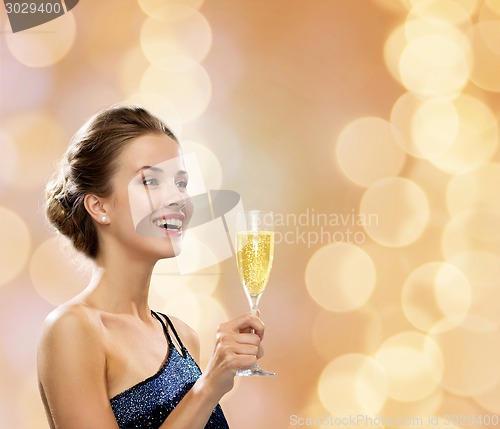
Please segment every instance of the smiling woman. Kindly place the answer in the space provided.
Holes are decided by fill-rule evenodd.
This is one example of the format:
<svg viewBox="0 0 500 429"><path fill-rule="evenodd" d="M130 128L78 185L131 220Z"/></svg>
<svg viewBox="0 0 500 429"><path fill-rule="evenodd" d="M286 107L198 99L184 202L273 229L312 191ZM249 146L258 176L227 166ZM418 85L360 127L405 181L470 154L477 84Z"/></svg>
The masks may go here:
<svg viewBox="0 0 500 429"><path fill-rule="evenodd" d="M182 240L192 214L188 193L188 176L177 139L161 121L142 108L129 106L118 106L98 113L75 135L56 173L47 186L47 217L58 231L69 238L75 247L94 262L95 268L90 283L82 293L54 310L47 318L43 327L38 358L39 387L51 428L70 429L94 428L109 429L139 427L181 429L229 428L218 402L232 388L237 370L251 367L262 354L261 342L264 326L257 316L246 314L219 326L216 337L216 345L203 374L198 366L199 343L196 334L180 320L152 311L147 304L152 271L158 260L175 256L182 250Z"/></svg>

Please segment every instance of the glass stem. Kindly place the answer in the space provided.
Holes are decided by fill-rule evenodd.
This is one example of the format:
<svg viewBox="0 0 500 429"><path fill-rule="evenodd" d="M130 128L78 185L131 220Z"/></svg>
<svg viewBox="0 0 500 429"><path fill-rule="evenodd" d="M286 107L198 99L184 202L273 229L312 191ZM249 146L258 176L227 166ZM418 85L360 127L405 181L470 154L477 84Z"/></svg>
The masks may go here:
<svg viewBox="0 0 500 429"><path fill-rule="evenodd" d="M250 300L249 298L251 312L253 315L257 314L258 307L258 303L261 295L260 294L255 296L250 296Z"/></svg>

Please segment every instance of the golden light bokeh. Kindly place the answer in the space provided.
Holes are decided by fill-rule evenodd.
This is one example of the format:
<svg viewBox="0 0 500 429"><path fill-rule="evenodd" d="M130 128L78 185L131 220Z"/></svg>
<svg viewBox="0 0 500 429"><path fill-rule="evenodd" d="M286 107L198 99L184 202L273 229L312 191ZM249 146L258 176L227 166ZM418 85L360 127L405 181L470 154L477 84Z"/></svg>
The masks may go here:
<svg viewBox="0 0 500 429"><path fill-rule="evenodd" d="M65 149L66 143L61 125L49 113L37 111L30 111L15 117L4 123L4 129L9 138L16 143L17 155L17 167L11 180L13 187L23 191L34 187L38 188L46 181L53 171L54 162L61 156Z"/></svg>
<svg viewBox="0 0 500 429"><path fill-rule="evenodd" d="M205 69L195 61L188 58L183 58L183 67L181 71L177 69L165 71L151 65L145 72L142 77L140 87L140 92L153 93L157 93L167 98L175 106L179 113L183 123L191 122L200 116L207 107L210 100L211 92L211 81Z"/></svg>
<svg viewBox="0 0 500 429"><path fill-rule="evenodd" d="M470 18L474 11L475 7L471 9L470 4L474 2L469 0L469 9L464 3L451 0L428 0L424 1L414 2L408 17L408 21L412 20L421 19L427 20L436 25L447 23L450 23L458 26L469 23Z"/></svg>
<svg viewBox="0 0 500 429"><path fill-rule="evenodd" d="M387 339L380 347L375 355L376 361L383 367L388 379L388 396L401 402L411 402L420 400L429 396L437 389L440 384L443 372L443 360L439 347L428 336L415 332L402 332Z"/></svg>
<svg viewBox="0 0 500 429"><path fill-rule="evenodd" d="M473 250L482 251L497 254L500 250L500 238L498 232L495 213L488 210L478 209L469 209L461 212L453 216L446 224L442 234L441 246L444 257L448 260L459 254ZM487 228L492 225L492 230Z"/></svg>
<svg viewBox="0 0 500 429"><path fill-rule="evenodd" d="M423 158L432 159L439 156L443 153L451 148L458 137L460 124L459 117L456 108L452 102L435 103L431 102L424 102L419 105L414 113L411 122L411 135L415 145Z"/></svg>
<svg viewBox="0 0 500 429"><path fill-rule="evenodd" d="M477 208L496 211L500 211L500 194L496 185L500 180L500 163L493 162L487 163L469 172L463 174L455 175L450 179L447 187L446 198L448 210L453 214L457 214L465 210L473 208Z"/></svg>
<svg viewBox="0 0 500 429"><path fill-rule="evenodd" d="M437 167L449 173L462 173L478 167L490 161L497 149L498 145L498 122L494 114L486 104L477 98L467 95L462 95L453 102L459 117L460 125L457 137L449 149L431 158L431 162Z"/></svg>
<svg viewBox="0 0 500 429"><path fill-rule="evenodd" d="M359 212L366 217L376 214L378 221L374 223L369 223L363 227L370 237L379 244L391 247L398 247L405 246L417 240L421 235L428 224L430 215L427 197L420 187L411 180L403 178L388 178L375 183L366 190L361 199Z"/></svg>
<svg viewBox="0 0 500 429"><path fill-rule="evenodd" d="M205 0L184 0L180 1L176 0L138 0L138 3L143 12L150 16L157 17L158 19L162 19L166 21L179 19L183 18L190 13L200 8L203 4ZM178 6L185 6L182 8Z"/></svg>
<svg viewBox="0 0 500 429"><path fill-rule="evenodd" d="M191 13L176 13L172 4L170 11L174 17L181 16L175 20L171 18L167 21L154 17L148 17L142 25L140 41L143 52L150 63L161 69L168 70L182 69L184 63L183 58L188 57L195 61L200 62L205 58L211 47L212 39L210 26L204 16L194 9ZM179 5L174 8L181 9L186 9L185 6Z"/></svg>
<svg viewBox="0 0 500 429"><path fill-rule="evenodd" d="M497 78L500 70L500 56L496 49L492 51L492 45L491 38L497 35L497 31L498 23L487 21L485 22L479 22L469 29L467 33L471 41L474 55L474 66L470 78L472 82L479 87L487 91L500 92L500 83ZM487 35L486 39L482 36Z"/></svg>
<svg viewBox="0 0 500 429"><path fill-rule="evenodd" d="M15 58L22 63L30 67L45 67L50 66L56 63L66 56L72 47L75 40L77 29L77 25L72 13L70 12L59 18L38 26L36 31L26 31L13 34L4 33L5 40L10 51Z"/></svg>
<svg viewBox="0 0 500 429"><path fill-rule="evenodd" d="M318 392L321 402L332 415L337 415L341 413L365 413L369 415L375 415L382 409L387 397L387 378L383 367L375 360L365 355L359 354L346 354L338 357L330 362L322 371L318 384Z"/></svg>
<svg viewBox="0 0 500 429"><path fill-rule="evenodd" d="M37 247L32 254L29 263L29 271L31 280L34 288L39 295L50 304L59 305L75 296L87 286L89 279L88 265L87 268L84 263L71 248L69 243L64 243L63 239L59 237L54 237L46 240ZM64 252L62 247L65 247Z"/></svg>
<svg viewBox="0 0 500 429"><path fill-rule="evenodd" d="M221 164L218 158L208 146L196 141L183 140L182 143L182 150L184 155L194 154L197 162L201 170L201 172L206 189L211 190L218 189L222 189L223 181L223 172Z"/></svg>
<svg viewBox="0 0 500 429"><path fill-rule="evenodd" d="M457 268L453 265L439 262L432 262L422 265L411 272L404 284L402 294L402 305L406 316L414 326L425 332L435 329L442 331L452 329L460 325L467 315L471 304L471 287L467 277Z"/></svg>
<svg viewBox="0 0 500 429"><path fill-rule="evenodd" d="M410 40L404 49L400 57L399 68L402 81L406 88L420 97L427 98L454 99L467 84L471 66L467 54L456 40L437 34L427 34Z"/></svg>
<svg viewBox="0 0 500 429"><path fill-rule="evenodd" d="M343 173L352 181L362 186L368 186L381 179L388 177L396 176L402 170L405 160L405 154L398 143L401 138L399 131L388 122L380 118L369 117L358 119L347 125L339 135L336 147L336 158Z"/></svg>
<svg viewBox="0 0 500 429"><path fill-rule="evenodd" d="M375 267L369 255L360 248L349 244L331 244L323 247L313 254L307 265L305 276L306 287L313 300L322 307L330 311L342 312L354 310L364 305L370 297L376 285L376 272Z"/></svg>
<svg viewBox="0 0 500 429"><path fill-rule="evenodd" d="M0 191L4 188L9 186L13 182L17 165L18 156L17 155L17 148L14 141L10 138L8 134L1 130L0 131Z"/></svg>
<svg viewBox="0 0 500 429"><path fill-rule="evenodd" d="M0 206L0 235L1 239L0 252L0 287L13 280L24 269L29 257L31 249L31 236L29 228L25 220L21 218L18 214L7 208Z"/></svg>
<svg viewBox="0 0 500 429"><path fill-rule="evenodd" d="M476 396L474 398L476 402L487 410L493 413L500 414L500 381L490 390L486 392Z"/></svg>
<svg viewBox="0 0 500 429"><path fill-rule="evenodd" d="M485 331L476 329L474 322L470 321L455 329L447 332L432 335L439 347L443 356L443 371L442 386L447 390L457 395L466 396L480 395L493 389L500 380L500 368L497 364L500 358L500 343L498 339L498 328Z"/></svg>

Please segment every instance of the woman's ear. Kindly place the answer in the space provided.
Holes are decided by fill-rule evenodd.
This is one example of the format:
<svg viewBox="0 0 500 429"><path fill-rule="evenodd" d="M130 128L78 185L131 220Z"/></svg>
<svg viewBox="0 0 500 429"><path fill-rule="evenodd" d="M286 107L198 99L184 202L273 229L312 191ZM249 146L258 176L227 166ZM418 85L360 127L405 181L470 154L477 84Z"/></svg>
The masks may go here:
<svg viewBox="0 0 500 429"><path fill-rule="evenodd" d="M102 199L92 194L87 194L84 198L84 205L87 211L93 219L97 222L101 224L108 224L110 221L109 217L103 203Z"/></svg>

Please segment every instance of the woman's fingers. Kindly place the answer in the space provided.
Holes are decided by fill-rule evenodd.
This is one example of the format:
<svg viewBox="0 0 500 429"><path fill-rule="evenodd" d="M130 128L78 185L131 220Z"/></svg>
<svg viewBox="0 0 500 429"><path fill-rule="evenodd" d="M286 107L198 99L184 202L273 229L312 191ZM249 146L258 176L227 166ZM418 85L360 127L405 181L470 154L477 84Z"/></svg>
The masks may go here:
<svg viewBox="0 0 500 429"><path fill-rule="evenodd" d="M247 332L252 332L252 329L255 334L257 334L262 340L265 328L263 323L257 316L250 313L247 313L237 318L220 325L218 330L222 332L226 332L231 331L236 333Z"/></svg>

